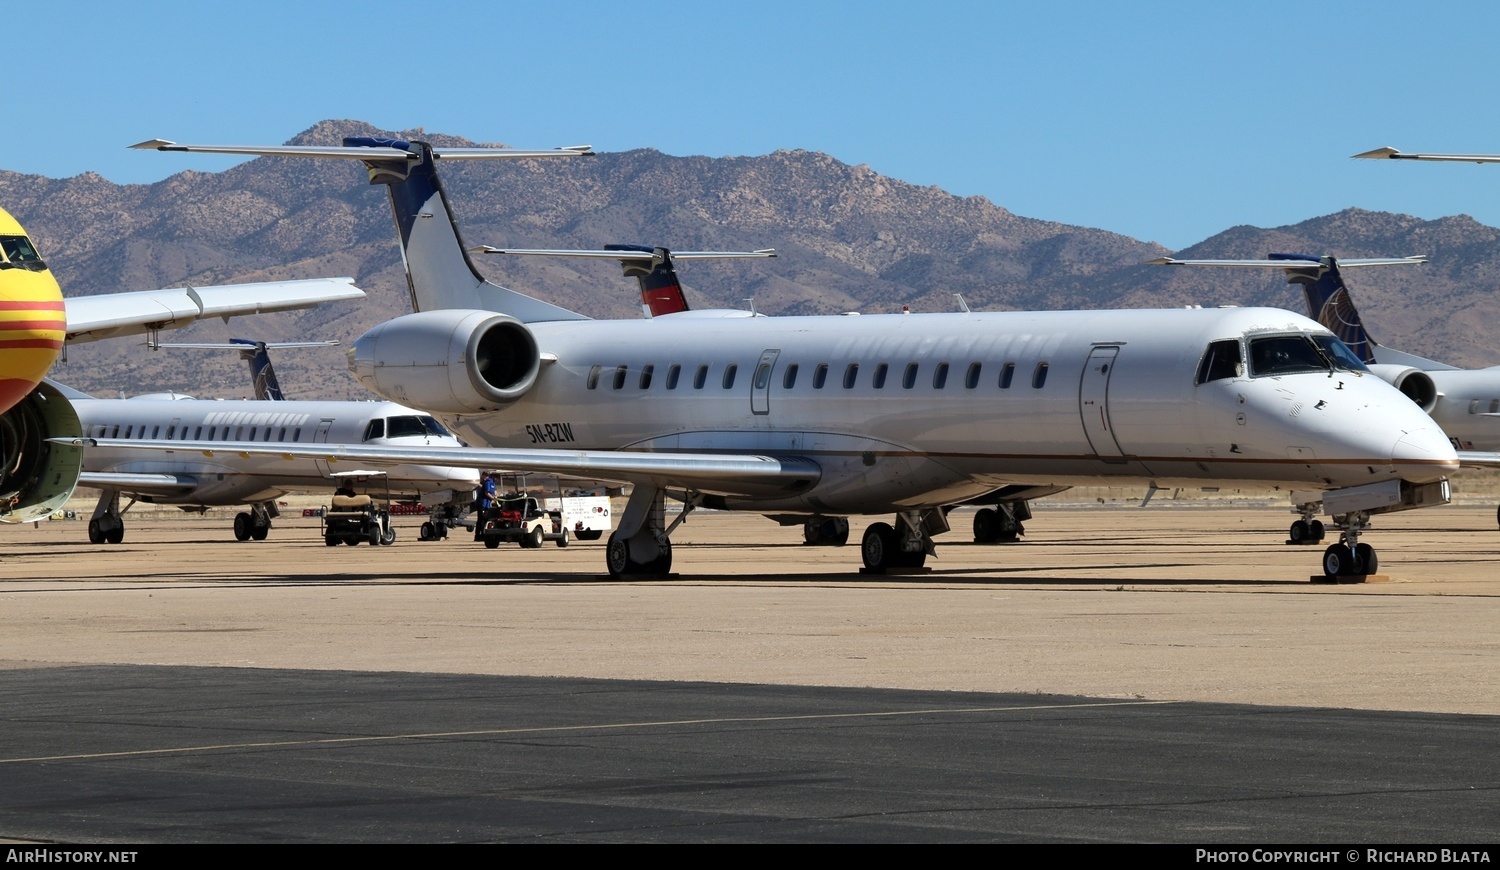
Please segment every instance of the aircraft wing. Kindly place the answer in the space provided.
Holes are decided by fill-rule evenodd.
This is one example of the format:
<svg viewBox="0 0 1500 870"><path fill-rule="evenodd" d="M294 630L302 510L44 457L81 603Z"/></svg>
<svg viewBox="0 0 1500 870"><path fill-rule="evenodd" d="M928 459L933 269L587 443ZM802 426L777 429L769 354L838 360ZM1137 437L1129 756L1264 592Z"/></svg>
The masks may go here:
<svg viewBox="0 0 1500 870"><path fill-rule="evenodd" d="M79 486L100 489L120 490L132 493L165 496L179 495L190 491L198 484L195 479L186 475L135 473L84 472L79 475Z"/></svg>
<svg viewBox="0 0 1500 870"><path fill-rule="evenodd" d="M1500 162L1500 155L1454 154L1436 154L1406 153L1390 147L1383 147L1352 156L1358 159L1392 159L1455 162L1493 163Z"/></svg>
<svg viewBox="0 0 1500 870"><path fill-rule="evenodd" d="M200 287L189 287L65 298L68 342L81 342L178 328L201 319L303 309L327 302L361 299L365 294L354 285L352 278L343 277Z"/></svg>
<svg viewBox="0 0 1500 870"><path fill-rule="evenodd" d="M53 440L85 447L121 447L201 454L209 458L220 455L279 457L288 461L309 458L329 463L336 470L392 465L417 464L505 471L509 473L539 473L631 483L730 496L789 496L810 489L821 477L821 468L809 458L742 454L682 453L490 448L416 448L357 445L242 442L155 441L86 438Z"/></svg>

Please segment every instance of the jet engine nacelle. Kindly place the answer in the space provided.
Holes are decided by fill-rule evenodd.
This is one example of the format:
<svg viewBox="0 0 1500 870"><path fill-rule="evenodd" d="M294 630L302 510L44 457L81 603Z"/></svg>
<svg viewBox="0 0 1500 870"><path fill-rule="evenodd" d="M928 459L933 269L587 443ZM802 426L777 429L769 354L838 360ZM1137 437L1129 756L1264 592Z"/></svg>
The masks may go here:
<svg viewBox="0 0 1500 870"><path fill-rule="evenodd" d="M1385 364L1375 364L1368 366L1371 372L1394 386L1426 412L1430 414L1437 404L1438 390L1431 376L1420 369L1406 366Z"/></svg>
<svg viewBox="0 0 1500 870"><path fill-rule="evenodd" d="M408 314L377 326L358 339L349 350L349 370L365 387L390 400L437 413L467 414L497 410L519 399L533 386L540 368L540 356L534 336L520 320L494 311L447 309Z"/></svg>
<svg viewBox="0 0 1500 870"><path fill-rule="evenodd" d="M81 438L81 424L73 406L58 389L44 381L0 418L0 517L0 521L20 523L45 518L64 505L73 493L81 472L82 450L78 445L53 443L50 438Z"/></svg>

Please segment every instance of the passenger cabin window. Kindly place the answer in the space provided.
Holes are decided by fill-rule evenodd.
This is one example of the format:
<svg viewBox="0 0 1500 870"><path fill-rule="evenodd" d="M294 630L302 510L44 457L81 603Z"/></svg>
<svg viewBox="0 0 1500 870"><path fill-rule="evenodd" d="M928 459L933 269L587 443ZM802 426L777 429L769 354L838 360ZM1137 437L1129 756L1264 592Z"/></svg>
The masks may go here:
<svg viewBox="0 0 1500 870"><path fill-rule="evenodd" d="M175 424L173 425L169 425L166 435L166 440L172 440L175 436L176 428Z"/></svg>
<svg viewBox="0 0 1500 870"><path fill-rule="evenodd" d="M965 387L971 390L977 388L981 375L982 364L978 362L973 362L968 368L965 379Z"/></svg>
<svg viewBox="0 0 1500 870"><path fill-rule="evenodd" d="M846 368L843 379L843 387L846 389L852 389L856 384L859 367L858 363L850 363Z"/></svg>
<svg viewBox="0 0 1500 870"><path fill-rule="evenodd" d="M613 379L613 389L618 390L623 389L627 375L628 367L621 365L616 368Z"/></svg>
<svg viewBox="0 0 1500 870"><path fill-rule="evenodd" d="M731 389L734 384L737 372L737 365L731 364L726 367L722 380L722 385L724 389Z"/></svg>
<svg viewBox="0 0 1500 870"><path fill-rule="evenodd" d="M1218 380L1243 376L1240 343L1237 339L1211 342L1200 365L1195 385Z"/></svg>
<svg viewBox="0 0 1500 870"><path fill-rule="evenodd" d="M367 442L376 439L385 437L385 420L383 418L372 420L368 423L362 440Z"/></svg>
<svg viewBox="0 0 1500 870"><path fill-rule="evenodd" d="M671 390L676 390L679 381L681 370L680 364L674 364L669 367L666 382L666 389Z"/></svg>
<svg viewBox="0 0 1500 870"><path fill-rule="evenodd" d="M902 387L905 389L912 389L915 384L919 368L918 363L912 362L907 365L903 374Z"/></svg>
<svg viewBox="0 0 1500 870"><path fill-rule="evenodd" d="M783 384L783 388L788 390L794 387L799 369L798 365L794 363L787 366L784 373Z"/></svg>
<svg viewBox="0 0 1500 870"><path fill-rule="evenodd" d="M815 372L813 385L815 389L822 389L826 381L828 366L827 364L821 364L816 368Z"/></svg>
<svg viewBox="0 0 1500 870"><path fill-rule="evenodd" d="M202 434L203 428L201 425L196 427L194 433L193 440L202 440Z"/></svg>
<svg viewBox="0 0 1500 870"><path fill-rule="evenodd" d="M771 365L768 363L760 363L757 368L753 385L755 390L763 390L769 387L771 371Z"/></svg>
<svg viewBox="0 0 1500 870"><path fill-rule="evenodd" d="M880 363L876 368L872 377L872 387L878 390L884 388L885 383L888 372L888 364L884 363Z"/></svg>
<svg viewBox="0 0 1500 870"><path fill-rule="evenodd" d="M949 369L949 364L945 362L938 365L935 370L933 380L933 385L934 389L944 389Z"/></svg>
<svg viewBox="0 0 1500 870"><path fill-rule="evenodd" d="M1037 366L1033 374L1032 385L1034 389L1041 389L1045 384L1049 368L1049 364L1045 362L1040 362Z"/></svg>
<svg viewBox="0 0 1500 870"><path fill-rule="evenodd" d="M704 388L708 372L708 365L700 365L695 374L693 388L700 390Z"/></svg>
<svg viewBox="0 0 1500 870"><path fill-rule="evenodd" d="M639 384L639 388L643 390L649 389L651 384L654 372L654 365L645 365L642 369Z"/></svg>
<svg viewBox="0 0 1500 870"><path fill-rule="evenodd" d="M590 370L587 381L587 389L592 390L596 389L598 384L601 371L601 365L593 365Z"/></svg>
<svg viewBox="0 0 1500 870"><path fill-rule="evenodd" d="M1012 362L1008 362L1002 367L999 383L999 389L1009 389L1012 382L1015 370L1015 364Z"/></svg>
<svg viewBox="0 0 1500 870"><path fill-rule="evenodd" d="M133 431L133 424L127 425L124 438L128 439L131 438Z"/></svg>

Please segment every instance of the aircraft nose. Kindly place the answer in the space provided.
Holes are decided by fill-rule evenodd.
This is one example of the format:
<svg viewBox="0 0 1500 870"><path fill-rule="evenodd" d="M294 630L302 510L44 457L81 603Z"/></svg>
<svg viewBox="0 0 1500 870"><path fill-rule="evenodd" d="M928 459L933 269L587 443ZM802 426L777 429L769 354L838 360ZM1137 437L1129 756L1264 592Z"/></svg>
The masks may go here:
<svg viewBox="0 0 1500 870"><path fill-rule="evenodd" d="M1402 478L1417 483L1435 481L1459 470L1458 458L1450 442L1442 432L1434 428L1421 428L1402 435L1394 444L1391 457L1392 463Z"/></svg>

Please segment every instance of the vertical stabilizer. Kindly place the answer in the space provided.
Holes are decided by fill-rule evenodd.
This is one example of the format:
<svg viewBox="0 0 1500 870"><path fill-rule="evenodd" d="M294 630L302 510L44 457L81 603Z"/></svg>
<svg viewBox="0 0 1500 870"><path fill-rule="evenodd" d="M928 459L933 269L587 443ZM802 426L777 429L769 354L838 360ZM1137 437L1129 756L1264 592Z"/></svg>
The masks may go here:
<svg viewBox="0 0 1500 870"><path fill-rule="evenodd" d="M669 252L666 248L637 245L608 244L603 247L607 251L630 251L651 254L650 260L621 260L625 276L638 278L642 305L647 317L654 317L690 310Z"/></svg>
<svg viewBox="0 0 1500 870"><path fill-rule="evenodd" d="M262 400L281 401L285 400L268 354L267 343L239 338L232 338L229 343L241 346L240 357L248 362L255 399Z"/></svg>
<svg viewBox="0 0 1500 870"><path fill-rule="evenodd" d="M587 319L582 315L488 282L479 274L467 252L436 167L433 149L426 143L381 138L353 137L344 139L344 146L404 150L414 159L380 158L365 160L371 184L387 184L400 241L413 310L478 309L502 312L525 322Z"/></svg>
<svg viewBox="0 0 1500 870"><path fill-rule="evenodd" d="M1336 258L1329 256L1319 258L1306 255L1271 253L1270 260L1311 261L1306 268L1287 268L1288 282L1302 286L1310 316L1332 332L1355 352L1366 363L1376 362L1375 350L1378 345L1368 334L1341 275Z"/></svg>

